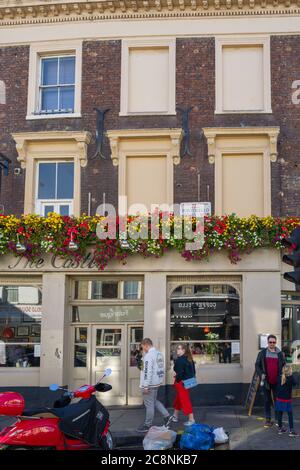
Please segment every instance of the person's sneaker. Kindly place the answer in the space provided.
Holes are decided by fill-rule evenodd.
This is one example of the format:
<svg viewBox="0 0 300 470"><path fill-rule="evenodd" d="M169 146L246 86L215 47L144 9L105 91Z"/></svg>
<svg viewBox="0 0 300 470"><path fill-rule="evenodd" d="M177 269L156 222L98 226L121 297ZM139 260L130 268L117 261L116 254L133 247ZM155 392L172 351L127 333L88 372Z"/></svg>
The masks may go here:
<svg viewBox="0 0 300 470"><path fill-rule="evenodd" d="M279 435L284 434L287 432L287 429L283 427L282 427L278 429L278 433Z"/></svg>
<svg viewBox="0 0 300 470"><path fill-rule="evenodd" d="M266 420L264 424L265 429L266 428L269 428L273 426L273 424L271 420Z"/></svg>
<svg viewBox="0 0 300 470"><path fill-rule="evenodd" d="M168 416L163 418L164 422L164 424L167 428L169 426L172 421L172 416L170 415Z"/></svg>
<svg viewBox="0 0 300 470"><path fill-rule="evenodd" d="M178 417L177 417L173 415L174 416L170 416L172 417L170 418L172 422L177 423L178 423L179 420Z"/></svg>
<svg viewBox="0 0 300 470"><path fill-rule="evenodd" d="M143 433L147 433L149 431L150 427L143 424L144 425L139 426L136 430L138 432Z"/></svg>
<svg viewBox="0 0 300 470"><path fill-rule="evenodd" d="M194 422L196 421L191 421L189 420L185 422L184 425L185 426L190 426L196 423Z"/></svg>
<svg viewBox="0 0 300 470"><path fill-rule="evenodd" d="M299 435L296 431L292 430L289 432L289 437L298 437Z"/></svg>

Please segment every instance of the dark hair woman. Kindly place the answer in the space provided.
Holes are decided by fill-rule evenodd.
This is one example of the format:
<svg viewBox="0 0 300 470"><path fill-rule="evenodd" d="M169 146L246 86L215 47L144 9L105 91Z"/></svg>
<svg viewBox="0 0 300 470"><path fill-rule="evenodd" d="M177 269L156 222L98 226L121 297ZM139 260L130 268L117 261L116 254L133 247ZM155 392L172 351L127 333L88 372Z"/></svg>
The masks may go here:
<svg viewBox="0 0 300 470"><path fill-rule="evenodd" d="M176 391L176 395L173 406L174 406L174 412L172 418L171 418L173 422L178 422L179 413L180 409L188 419L184 424L188 426L195 423L189 389L185 389L183 382L185 380L195 377L195 366L192 355L191 351L188 344L178 344L176 349L177 357L175 361L174 367L175 377L174 386Z"/></svg>

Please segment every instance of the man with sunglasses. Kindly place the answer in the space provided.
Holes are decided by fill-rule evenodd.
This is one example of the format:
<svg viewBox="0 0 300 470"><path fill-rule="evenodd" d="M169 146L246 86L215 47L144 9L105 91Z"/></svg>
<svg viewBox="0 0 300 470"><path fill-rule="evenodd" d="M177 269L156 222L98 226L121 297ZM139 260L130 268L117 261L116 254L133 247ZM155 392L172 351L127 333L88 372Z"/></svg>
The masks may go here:
<svg viewBox="0 0 300 470"><path fill-rule="evenodd" d="M271 420L271 407L275 402L275 394L278 377L280 376L283 367L285 363L284 354L276 347L277 339L275 335L269 335L267 339L268 342L268 346L259 352L255 365L256 372L261 378L263 385L264 392L265 414L266 419L264 427L271 427L273 424ZM275 419L276 417L276 411L275 413Z"/></svg>

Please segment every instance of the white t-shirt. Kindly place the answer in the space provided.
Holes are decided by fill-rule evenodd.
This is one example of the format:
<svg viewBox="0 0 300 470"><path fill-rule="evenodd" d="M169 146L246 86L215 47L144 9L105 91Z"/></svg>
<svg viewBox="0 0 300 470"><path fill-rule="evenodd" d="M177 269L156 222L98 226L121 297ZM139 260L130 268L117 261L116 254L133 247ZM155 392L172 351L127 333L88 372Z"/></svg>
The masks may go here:
<svg viewBox="0 0 300 470"><path fill-rule="evenodd" d="M1 365L5 365L6 363L6 348L5 341L4 343L1 339L0 342L0 363Z"/></svg>

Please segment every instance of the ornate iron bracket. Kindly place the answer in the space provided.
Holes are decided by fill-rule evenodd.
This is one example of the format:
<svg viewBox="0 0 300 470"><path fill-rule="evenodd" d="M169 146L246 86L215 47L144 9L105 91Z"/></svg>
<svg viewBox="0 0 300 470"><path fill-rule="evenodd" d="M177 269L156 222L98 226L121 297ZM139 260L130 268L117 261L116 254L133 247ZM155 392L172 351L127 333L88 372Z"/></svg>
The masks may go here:
<svg viewBox="0 0 300 470"><path fill-rule="evenodd" d="M183 136L181 150L181 157L183 157L186 155L192 157L192 155L190 151L190 138L191 134L189 126L189 115L192 110L195 106L193 106L186 108L176 107L177 111L181 112L182 118L182 122Z"/></svg>
<svg viewBox="0 0 300 470"><path fill-rule="evenodd" d="M94 107L93 109L95 110L97 114L96 119L96 150L92 157L90 158L92 159L96 158L98 156L104 159L106 159L105 155L103 153L103 146L105 135L105 125L104 127L105 117L106 113L111 110L109 108L102 110L98 108Z"/></svg>
<svg viewBox="0 0 300 470"><path fill-rule="evenodd" d="M8 176L9 172L9 165L11 164L11 160L0 152L0 192L1 190L1 186L2 174L3 172L4 176Z"/></svg>

